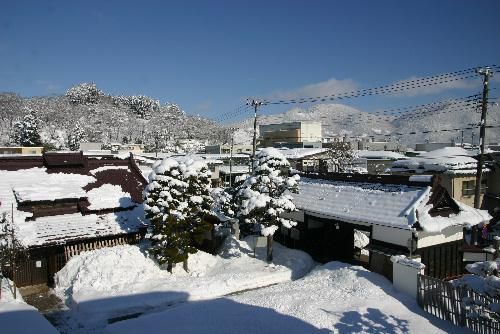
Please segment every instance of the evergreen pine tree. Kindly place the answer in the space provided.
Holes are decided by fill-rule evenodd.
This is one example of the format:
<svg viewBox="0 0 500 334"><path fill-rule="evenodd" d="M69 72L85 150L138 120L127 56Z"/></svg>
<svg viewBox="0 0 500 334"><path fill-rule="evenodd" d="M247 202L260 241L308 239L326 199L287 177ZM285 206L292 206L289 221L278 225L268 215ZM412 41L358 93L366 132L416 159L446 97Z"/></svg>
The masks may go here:
<svg viewBox="0 0 500 334"><path fill-rule="evenodd" d="M151 252L161 265L167 263L167 268L170 272L174 263L184 262L184 267L187 271L187 261L189 254L197 252L196 245L202 241L204 233L211 229L205 218L211 214L212 197L210 195L210 172L204 162L190 160L180 163L173 159L166 159L153 165L153 172L150 176L150 182L145 191L145 204L146 216L152 222L152 245Z"/></svg>
<svg viewBox="0 0 500 334"><path fill-rule="evenodd" d="M79 123L77 122L71 132L68 136L68 147L71 151L75 151L79 150L80 147L80 143L84 136L84 132L81 128Z"/></svg>
<svg viewBox="0 0 500 334"><path fill-rule="evenodd" d="M289 228L296 225L296 222L280 217L282 213L295 211L296 209L292 201L291 193L298 191L298 185L299 175L291 175L289 162L286 159L277 149L271 148L265 148L258 153L254 162L254 169L253 174L246 179L236 190L234 198L236 208L236 215L242 224L242 229L245 224L259 231L262 235L267 237L267 260L272 262L272 246L273 236L280 225Z"/></svg>
<svg viewBox="0 0 500 334"><path fill-rule="evenodd" d="M42 144L40 135L38 131L39 121L34 112L35 111L31 111L25 115L21 121L14 123L14 127L12 140L16 145L28 147L39 146Z"/></svg>

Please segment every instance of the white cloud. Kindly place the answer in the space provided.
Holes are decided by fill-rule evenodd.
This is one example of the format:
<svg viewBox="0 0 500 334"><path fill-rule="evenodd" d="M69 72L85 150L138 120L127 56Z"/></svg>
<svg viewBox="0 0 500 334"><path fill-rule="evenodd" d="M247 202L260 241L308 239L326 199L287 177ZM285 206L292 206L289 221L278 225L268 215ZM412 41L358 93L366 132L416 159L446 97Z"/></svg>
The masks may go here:
<svg viewBox="0 0 500 334"><path fill-rule="evenodd" d="M477 79L463 79L452 81L448 81L454 78L448 79L444 78L440 80L432 81L423 80L421 84L413 86L412 81L423 79L423 78L415 76L410 77L410 78L393 83L393 85L408 83L408 89L401 91L396 91L389 95L394 96L399 96L412 97L426 95L436 94L441 93L445 91L457 89L472 89L481 87L481 81Z"/></svg>
<svg viewBox="0 0 500 334"><path fill-rule="evenodd" d="M351 79L339 80L333 78L329 79L329 80L317 83L311 84L305 86L290 90L286 90L278 91L274 92L269 98L274 99L295 99L303 97L313 97L330 95L348 92L352 91L357 90L358 85Z"/></svg>

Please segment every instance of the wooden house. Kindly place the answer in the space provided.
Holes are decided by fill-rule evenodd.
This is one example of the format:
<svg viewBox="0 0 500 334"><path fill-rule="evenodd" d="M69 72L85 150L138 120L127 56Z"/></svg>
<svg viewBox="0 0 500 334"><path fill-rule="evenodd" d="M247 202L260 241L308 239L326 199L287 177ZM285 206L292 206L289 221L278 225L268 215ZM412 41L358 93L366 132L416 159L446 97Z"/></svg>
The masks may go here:
<svg viewBox="0 0 500 334"><path fill-rule="evenodd" d="M367 260L363 265L392 279L392 263L389 257L396 255L418 256L426 266L426 275L442 278L459 274L462 269L461 249L463 242L463 226L472 226L486 222L491 218L487 212L467 206L452 199L446 189L427 176L416 176L410 177L386 175L346 174L304 175L299 184L299 193L292 195L298 211L286 215L299 223L292 229L283 228L277 238L288 246L300 248L308 252L318 261L325 262L336 260L363 264L363 257L356 254L356 234L362 233L367 237L368 245L363 245Z"/></svg>
<svg viewBox="0 0 500 334"><path fill-rule="evenodd" d="M83 251L126 243L134 243L143 237L147 226L142 205L142 192L147 183L132 156L122 159L112 156L88 156L81 153L60 152L62 153L46 153L42 156L20 157L0 157L0 212L6 212L15 224L18 239L28 250L29 258L19 263L15 271L7 273L14 278L18 286L51 283L54 273L61 269L69 258Z"/></svg>

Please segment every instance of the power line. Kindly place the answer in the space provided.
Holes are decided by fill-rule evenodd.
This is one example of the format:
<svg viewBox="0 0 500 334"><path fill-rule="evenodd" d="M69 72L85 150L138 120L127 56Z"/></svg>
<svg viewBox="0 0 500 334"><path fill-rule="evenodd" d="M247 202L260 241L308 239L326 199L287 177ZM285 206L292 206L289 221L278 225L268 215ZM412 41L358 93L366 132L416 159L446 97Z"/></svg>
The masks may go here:
<svg viewBox="0 0 500 334"><path fill-rule="evenodd" d="M263 100L263 104L267 105L286 104L297 104L309 102L321 102L329 100L342 99L374 95L395 93L418 88L423 88L470 78L476 78L475 71L479 68L477 67L428 77L403 81L388 85L372 88L348 92L332 94L323 96L311 97L306 97L291 99L272 100L272 99ZM496 65L492 65L492 67L497 67Z"/></svg>
<svg viewBox="0 0 500 334"><path fill-rule="evenodd" d="M335 100L348 99L367 96L400 93L406 91L410 91L414 89L425 88L471 78L477 78L476 72L480 67L474 67L466 69L437 75L428 77L402 81L387 85L371 88L341 93L337 93L323 96L311 97L305 97L289 99L282 99L278 100L266 99L262 100L262 105L310 104ZM244 114L249 110L249 105L242 105L233 110L222 114L214 119L220 122L229 120ZM381 112L375 112L370 114L377 115L381 113L390 114L396 114L400 112L431 106L431 104L426 105L398 108ZM478 97L478 95L473 95L463 98L468 102L472 102L472 99ZM496 68L500 69L500 66L492 65L491 68ZM446 103L444 100L438 103ZM460 102L450 102L458 104Z"/></svg>

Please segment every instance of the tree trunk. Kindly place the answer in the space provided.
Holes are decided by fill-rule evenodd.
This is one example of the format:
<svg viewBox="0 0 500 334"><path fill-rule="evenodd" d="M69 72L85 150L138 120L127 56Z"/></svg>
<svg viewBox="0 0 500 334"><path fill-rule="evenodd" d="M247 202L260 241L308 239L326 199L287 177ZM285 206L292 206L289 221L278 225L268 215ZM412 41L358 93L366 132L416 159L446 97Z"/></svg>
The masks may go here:
<svg viewBox="0 0 500 334"><path fill-rule="evenodd" d="M13 261L11 263L13 262L12 269L12 273L13 291L13 295L15 300L17 299L16 282L15 283L16 277L16 263L17 262Z"/></svg>
<svg viewBox="0 0 500 334"><path fill-rule="evenodd" d="M273 260L273 237L274 236L271 235L267 236L267 260L268 262L272 262Z"/></svg>
<svg viewBox="0 0 500 334"><path fill-rule="evenodd" d="M170 262L168 262L167 265L167 271L170 273L172 273L173 264Z"/></svg>
<svg viewBox="0 0 500 334"><path fill-rule="evenodd" d="M183 268L187 273L188 271L188 259L185 259L183 262Z"/></svg>

